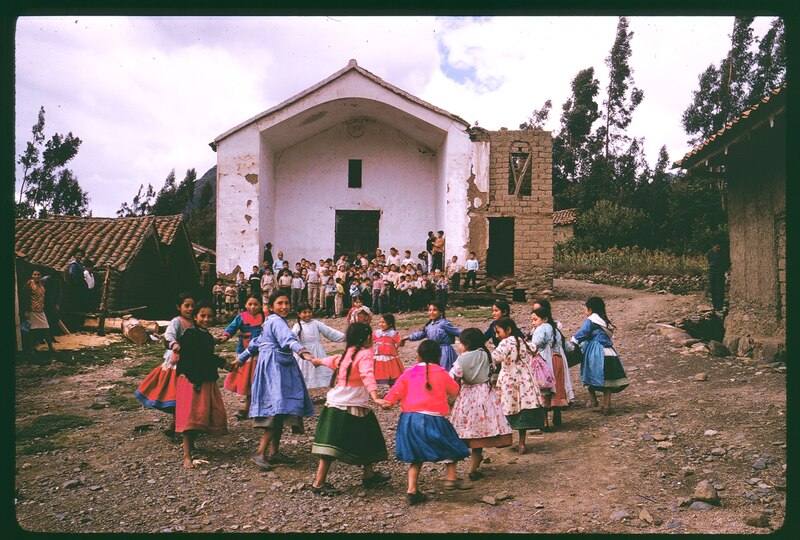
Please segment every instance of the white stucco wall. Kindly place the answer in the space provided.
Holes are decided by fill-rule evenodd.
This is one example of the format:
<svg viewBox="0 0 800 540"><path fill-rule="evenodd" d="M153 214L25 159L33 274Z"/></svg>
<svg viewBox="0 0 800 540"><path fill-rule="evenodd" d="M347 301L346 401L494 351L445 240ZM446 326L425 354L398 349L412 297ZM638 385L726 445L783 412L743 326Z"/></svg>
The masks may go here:
<svg viewBox="0 0 800 540"><path fill-rule="evenodd" d="M224 140L217 148L217 226L216 235L217 257L217 271L225 273L232 272L238 264L249 276L252 266L260 261L263 244L259 245L259 222L260 218L259 187L260 158L259 141L255 127L239 132Z"/></svg>
<svg viewBox="0 0 800 540"><path fill-rule="evenodd" d="M292 263L304 257L314 261L333 256L335 245L335 210L382 210L379 226L379 246L385 249L394 246L401 250L410 249L415 253L423 249L427 231L438 227L434 217L439 193L435 156L419 150L419 144L390 126L379 122L368 122L361 137L353 138L348 135L345 123L338 125L284 151L276 158L275 175L274 231L272 235L273 253L281 250ZM348 159L362 159L362 188L348 188Z"/></svg>

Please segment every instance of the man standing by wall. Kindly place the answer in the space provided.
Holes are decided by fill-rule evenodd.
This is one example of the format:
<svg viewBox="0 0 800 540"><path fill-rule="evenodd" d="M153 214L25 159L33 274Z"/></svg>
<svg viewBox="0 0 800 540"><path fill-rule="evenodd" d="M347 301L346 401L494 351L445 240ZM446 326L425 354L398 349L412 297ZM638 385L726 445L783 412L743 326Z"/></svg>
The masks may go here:
<svg viewBox="0 0 800 540"><path fill-rule="evenodd" d="M725 273L730 266L730 262L727 253L722 251L721 242L717 240L712 243L712 248L707 252L709 285L712 304L715 311L722 311L724 306L725 284Z"/></svg>
<svg viewBox="0 0 800 540"><path fill-rule="evenodd" d="M433 271L437 270L444 271L444 258L445 244L444 231L439 230L436 237L433 242L433 253L431 270Z"/></svg>

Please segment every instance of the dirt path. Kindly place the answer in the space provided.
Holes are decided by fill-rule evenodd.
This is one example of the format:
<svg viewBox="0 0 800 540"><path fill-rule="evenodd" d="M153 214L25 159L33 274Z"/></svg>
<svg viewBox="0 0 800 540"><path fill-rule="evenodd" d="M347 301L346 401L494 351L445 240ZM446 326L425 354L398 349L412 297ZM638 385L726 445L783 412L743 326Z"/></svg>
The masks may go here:
<svg viewBox="0 0 800 540"><path fill-rule="evenodd" d="M143 363L142 349L82 374L48 379L16 393L18 431L43 414L70 414L91 419L92 425L66 430L51 438L64 447L29 455L19 440L16 466L17 518L24 530L56 532L266 531L277 532L608 532L749 533L768 532L782 525L785 505L785 374L745 359L680 354L665 337L646 329L649 322L673 322L702 303L700 297L657 294L569 280L556 280L553 308L569 336L583 319L583 302L590 295L604 296L610 316L619 329L614 339L632 385L613 399L614 415L606 418L583 406L589 396L581 386L577 365L571 372L577 400L564 414L564 425L554 432L529 435L529 454L521 456L506 449L487 449L486 477L468 491L443 492L441 467L427 464L422 471L421 489L432 496L429 503L408 509L404 501L406 466L393 460L379 467L393 476L390 485L374 490L362 490L357 468L336 463L329 479L346 493L336 498L317 498L307 489L317 462L309 452L316 419L306 421L306 435L284 435L283 449L299 463L262 474L248 461L259 434L247 424L231 418L240 400L224 392L230 418L228 436L198 441L210 463L193 471L181 469L179 441L170 441L159 432L165 415L139 407L90 408L93 403L114 403L114 393L134 387L141 377L125 376L125 371ZM678 506L702 480L710 480L719 492L723 506L704 510ZM377 412L392 456L397 409ZM447 315L458 327L487 327L489 315L461 317L455 308ZM512 315L522 327L529 327L529 307L515 304ZM744 521L764 515L768 527L750 527ZM403 360L410 366L415 346L403 350ZM144 349L150 356L146 367L157 365L152 349ZM707 373L707 381L694 381L695 374ZM480 500L487 495L495 498L495 505ZM339 318L329 323L342 328Z"/></svg>

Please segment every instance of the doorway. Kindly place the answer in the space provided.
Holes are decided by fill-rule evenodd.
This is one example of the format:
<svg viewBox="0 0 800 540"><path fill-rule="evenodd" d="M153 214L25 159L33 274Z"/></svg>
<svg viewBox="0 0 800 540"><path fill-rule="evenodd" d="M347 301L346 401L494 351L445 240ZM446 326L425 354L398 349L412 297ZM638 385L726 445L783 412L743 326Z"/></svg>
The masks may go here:
<svg viewBox="0 0 800 540"><path fill-rule="evenodd" d="M340 210L336 210L335 217L335 257L345 254L349 255L351 261L356 252L366 252L373 255L378 246L380 211Z"/></svg>
<svg viewBox="0 0 800 540"><path fill-rule="evenodd" d="M491 276L510 275L514 274L514 217L497 217L495 218L488 218L489 226L489 239L486 260L486 267L487 275Z"/></svg>

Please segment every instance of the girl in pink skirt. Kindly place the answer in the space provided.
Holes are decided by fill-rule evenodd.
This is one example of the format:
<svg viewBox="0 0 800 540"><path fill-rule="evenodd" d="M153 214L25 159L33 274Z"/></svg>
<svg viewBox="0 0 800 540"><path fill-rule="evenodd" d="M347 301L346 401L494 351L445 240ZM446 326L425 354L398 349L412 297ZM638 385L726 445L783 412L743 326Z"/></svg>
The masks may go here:
<svg viewBox="0 0 800 540"><path fill-rule="evenodd" d="M185 468L193 468L192 452L195 451L194 441L198 432L206 432L213 435L227 434L227 424L226 413L218 383L218 368L225 367L229 370L234 369L233 362L227 362L221 357L214 354L215 340L208 330L213 320L213 309L209 304L199 303L195 313L195 327L185 331L179 341L181 348L181 361L176 365L177 381L175 414L176 432L183 434L183 462Z"/></svg>

